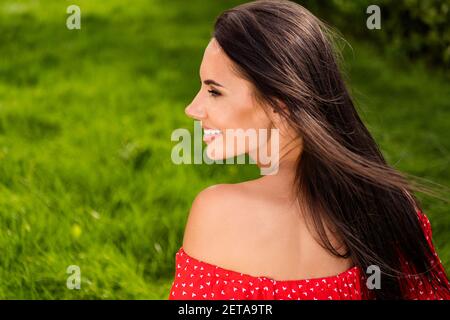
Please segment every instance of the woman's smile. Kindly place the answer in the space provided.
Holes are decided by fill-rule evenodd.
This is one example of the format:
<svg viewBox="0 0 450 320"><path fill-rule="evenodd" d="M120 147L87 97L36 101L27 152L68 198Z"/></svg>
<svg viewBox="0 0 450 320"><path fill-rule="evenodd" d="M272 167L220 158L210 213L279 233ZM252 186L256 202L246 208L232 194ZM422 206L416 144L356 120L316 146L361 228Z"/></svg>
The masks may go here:
<svg viewBox="0 0 450 320"><path fill-rule="evenodd" d="M218 129L214 129L203 127L203 141L208 144L209 143L215 138L218 136L222 135L222 131Z"/></svg>

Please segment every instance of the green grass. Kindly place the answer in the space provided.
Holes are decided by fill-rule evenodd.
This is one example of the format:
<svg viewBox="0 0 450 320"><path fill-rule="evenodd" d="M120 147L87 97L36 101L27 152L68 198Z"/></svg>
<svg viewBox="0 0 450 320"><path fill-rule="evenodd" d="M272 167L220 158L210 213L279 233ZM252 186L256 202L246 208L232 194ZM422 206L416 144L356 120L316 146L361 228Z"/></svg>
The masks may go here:
<svg viewBox="0 0 450 320"><path fill-rule="evenodd" d="M68 31L65 26L67 1L1 1L0 6L0 244L0 298L37 299L167 299L174 270L174 254L181 244L184 227L191 202L199 191L211 184L240 181L256 177L258 172L254 166L174 165L169 159L173 143L169 138L174 129L184 127L192 131L194 123L184 115L184 109L198 90L198 69L204 48L208 42L215 16L224 9L238 2L170 1L134 1L132 6L124 1L76 1L82 11L82 30ZM352 41L353 53L347 52L347 65L353 91L363 116L389 161L402 170L449 186L450 138L450 96L448 79L419 65L399 66L396 62L376 52L369 46ZM447 204L425 197L424 207L432 222L434 241L445 266L450 268L450 218ZM82 281L81 290L68 290L66 268L73 264L81 267Z"/></svg>

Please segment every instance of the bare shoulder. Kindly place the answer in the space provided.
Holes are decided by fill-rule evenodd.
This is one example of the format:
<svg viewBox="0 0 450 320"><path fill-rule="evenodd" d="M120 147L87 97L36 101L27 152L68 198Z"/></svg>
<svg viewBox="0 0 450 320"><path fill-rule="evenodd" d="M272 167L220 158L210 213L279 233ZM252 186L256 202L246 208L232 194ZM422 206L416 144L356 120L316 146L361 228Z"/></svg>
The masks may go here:
<svg viewBox="0 0 450 320"><path fill-rule="evenodd" d="M277 279L298 279L304 277L315 277L334 274L338 271L343 271L349 265L338 261L316 243L305 225L299 218L298 211L274 190L270 188L261 187L259 183L253 180L242 183L234 184L220 184L209 187L201 191L195 198L192 204L184 231L183 248L187 254L197 259L229 270L233 270L256 276L264 275ZM318 268L319 265L332 267Z"/></svg>
<svg viewBox="0 0 450 320"><path fill-rule="evenodd" d="M185 228L183 242L183 247L186 252L201 257L211 257L213 252L222 252L229 241L229 233L236 222L236 210L242 207L242 202L244 201L245 195L239 186L232 184L219 184L208 187L197 194L192 204Z"/></svg>
<svg viewBox="0 0 450 320"><path fill-rule="evenodd" d="M281 233L282 225L289 224L278 214L282 209L279 202L270 197L265 193L252 181L247 181L242 183L232 184L220 184L209 187L200 192L195 198L192 204L184 231L183 246L185 252L194 258L233 270L239 270L251 274L261 273L254 267L264 263L267 258L268 246L260 243L273 243L273 237Z"/></svg>

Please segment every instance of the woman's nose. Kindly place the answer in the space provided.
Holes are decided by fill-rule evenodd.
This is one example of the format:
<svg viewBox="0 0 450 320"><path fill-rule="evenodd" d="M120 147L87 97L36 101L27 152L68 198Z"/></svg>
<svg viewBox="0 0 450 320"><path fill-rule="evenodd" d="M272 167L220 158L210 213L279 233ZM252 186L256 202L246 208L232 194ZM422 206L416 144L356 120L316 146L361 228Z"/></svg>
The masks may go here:
<svg viewBox="0 0 450 320"><path fill-rule="evenodd" d="M206 113L204 109L198 101L197 102L195 98L185 109L185 113L187 116L195 119L200 120L204 119L206 117Z"/></svg>

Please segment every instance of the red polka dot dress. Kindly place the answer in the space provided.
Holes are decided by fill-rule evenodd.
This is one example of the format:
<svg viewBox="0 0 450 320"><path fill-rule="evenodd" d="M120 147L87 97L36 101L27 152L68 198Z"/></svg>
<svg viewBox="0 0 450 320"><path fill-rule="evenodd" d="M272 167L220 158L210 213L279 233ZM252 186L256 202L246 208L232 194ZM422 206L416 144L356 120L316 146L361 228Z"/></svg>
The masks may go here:
<svg viewBox="0 0 450 320"><path fill-rule="evenodd" d="M175 265L175 275L169 295L168 300L354 300L369 299L369 293L360 269L355 266L337 275L328 277L310 279L290 280L276 280L262 276L257 277L230 270L196 259L188 255L181 246L176 254ZM435 254L438 272L443 283L442 287L431 286L414 277L409 279L409 299L450 299L449 283L442 265L433 248ZM431 226L425 215L421 214L422 225L427 232L427 238L431 245Z"/></svg>

